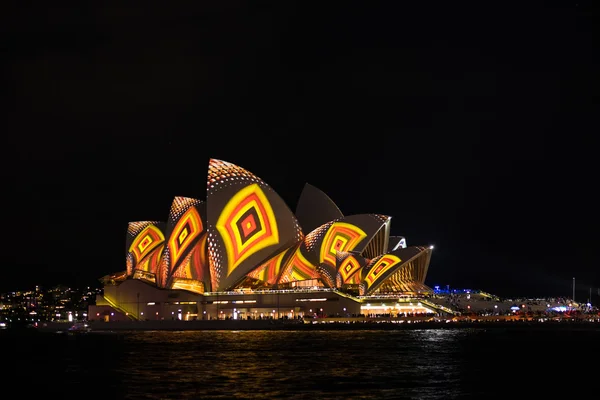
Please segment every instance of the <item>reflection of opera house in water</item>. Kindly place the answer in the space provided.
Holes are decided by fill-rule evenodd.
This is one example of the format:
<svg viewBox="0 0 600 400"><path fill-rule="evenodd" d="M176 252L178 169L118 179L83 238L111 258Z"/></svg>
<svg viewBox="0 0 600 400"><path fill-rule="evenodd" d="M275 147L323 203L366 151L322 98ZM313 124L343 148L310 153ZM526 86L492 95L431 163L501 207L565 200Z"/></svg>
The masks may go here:
<svg viewBox="0 0 600 400"><path fill-rule="evenodd" d="M103 277L104 293L88 311L90 320L250 319L288 318L337 316L342 317L377 314L396 315L434 312L435 305L419 298L432 292L424 283L432 251L430 246L407 246L404 237L390 236L391 217L378 214L363 214L344 216L328 196L313 186L305 184L294 214L275 191L255 175L231 163L212 159L209 163L206 201L183 197L174 198L167 222L150 221L132 222L128 225L126 251L126 271Z"/></svg>

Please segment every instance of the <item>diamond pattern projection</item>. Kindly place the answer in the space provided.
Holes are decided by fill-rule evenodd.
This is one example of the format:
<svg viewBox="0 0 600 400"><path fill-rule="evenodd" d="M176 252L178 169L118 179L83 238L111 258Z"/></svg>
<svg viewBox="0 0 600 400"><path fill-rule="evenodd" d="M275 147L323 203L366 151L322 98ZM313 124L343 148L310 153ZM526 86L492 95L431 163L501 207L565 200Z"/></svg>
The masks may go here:
<svg viewBox="0 0 600 400"><path fill-rule="evenodd" d="M216 227L220 234L225 246L228 262L227 277L245 259L258 251L279 243L279 234L275 216L270 204L263 192L257 184L252 184L239 191L226 205L217 222Z"/></svg>
<svg viewBox="0 0 600 400"><path fill-rule="evenodd" d="M430 247L414 246L405 248L401 248L391 253L387 253L373 261L366 270L364 279L360 286L360 294L369 295L377 292L390 293L418 291L425 291L429 290L424 282L430 259L431 251Z"/></svg>
<svg viewBox="0 0 600 400"><path fill-rule="evenodd" d="M208 283L208 264L206 256L201 255L206 254L206 250L194 250L197 244L206 233L205 226L205 203L197 199L179 196L174 198L171 207L166 231L167 243L160 262L157 275L157 287L172 287L174 274L179 271L177 277L184 279L205 279ZM186 266L190 259L195 260L199 256L204 265L195 264L193 268L195 272L191 275L187 276L181 272L189 270ZM197 253L190 257L192 251Z"/></svg>
<svg viewBox="0 0 600 400"><path fill-rule="evenodd" d="M160 263L161 255L164 248L164 243L157 247L152 251L140 262L136 264L135 271L142 271L150 273L154 275L156 274L158 267Z"/></svg>
<svg viewBox="0 0 600 400"><path fill-rule="evenodd" d="M322 225L309 233L305 237L303 243L305 254L310 263L314 265L318 265L320 263L318 250L323 241L323 239L328 230L333 224L333 221Z"/></svg>
<svg viewBox="0 0 600 400"><path fill-rule="evenodd" d="M356 258L355 256L351 255L341 263L339 271L340 277L341 275L342 284L346 284L351 277L363 267Z"/></svg>
<svg viewBox="0 0 600 400"><path fill-rule="evenodd" d="M192 207L187 210L176 224L173 229L168 242L170 250L171 261L172 265L177 265L177 263L182 254L187 250L202 233L204 230L200 215L195 207Z"/></svg>
<svg viewBox="0 0 600 400"><path fill-rule="evenodd" d="M127 251L133 254L134 262L138 262L141 260L150 252L155 248L164 242L164 236L161 230L157 227L155 222L146 221L144 222L140 222L130 223L128 233L134 237ZM139 229L142 225L143 227Z"/></svg>
<svg viewBox="0 0 600 400"><path fill-rule="evenodd" d="M377 214L355 214L324 224L306 235L304 242L306 246L307 251L306 255L309 261L315 265L325 264L335 268L336 266L336 253L339 251L350 251L362 253L376 236L381 230L382 226L389 223L390 217Z"/></svg>
<svg viewBox="0 0 600 400"><path fill-rule="evenodd" d="M207 242L207 235L203 233L198 241L187 255L181 261L172 275L170 285L172 288L176 286L183 288L184 286L190 290L199 293L205 289L204 285L206 266L208 265L206 248Z"/></svg>
<svg viewBox="0 0 600 400"><path fill-rule="evenodd" d="M366 286L366 290L381 276L382 276L388 271L402 261L398 256L391 254L386 254L375 259L374 264L369 268L363 281Z"/></svg>
<svg viewBox="0 0 600 400"><path fill-rule="evenodd" d="M137 270L148 272L155 274L158 268L165 240L162 230L159 227L160 223L152 221L145 221L141 222L133 222L129 224L128 230L128 234L131 239L126 260L128 274L132 274Z"/></svg>
<svg viewBox="0 0 600 400"><path fill-rule="evenodd" d="M320 277L314 265L310 263L310 262L303 253L302 248L305 246L298 246L293 255L290 261L283 272L280 279L279 283L287 283L295 281L301 281L311 279L315 279Z"/></svg>
<svg viewBox="0 0 600 400"><path fill-rule="evenodd" d="M336 256L337 252L348 251L353 250L367 235L362 229L355 225L343 222L335 222L329 229L325 235L321 246L319 263L326 263L334 267L336 266Z"/></svg>
<svg viewBox="0 0 600 400"><path fill-rule="evenodd" d="M288 249L280 253L259 267L255 270L248 274L248 277L256 279L265 282L270 285L275 285L282 269L286 264L290 254L294 248Z"/></svg>
<svg viewBox="0 0 600 400"><path fill-rule="evenodd" d="M360 274L360 272L358 272L349 277L347 281L343 283L346 285L357 285L361 283Z"/></svg>
<svg viewBox="0 0 600 400"><path fill-rule="evenodd" d="M389 227L391 217L380 214L362 214L343 216L335 204L321 191L309 185L304 186L299 208L309 227L321 224L305 236L296 217L274 190L254 174L232 163L210 158L207 182L207 202L185 197L174 197L167 224L156 221L129 222L126 243L126 269L122 275L153 283L162 288L181 289L196 292L229 290L242 287L272 286L306 280L319 279L327 286L353 291L358 288L361 294L404 292L408 290L423 290L431 252L429 248L420 247L408 248L403 237L390 237ZM325 210L313 209L320 204Z"/></svg>
<svg viewBox="0 0 600 400"><path fill-rule="evenodd" d="M360 283L360 271L367 264L367 260L356 252L338 252L336 258L337 266L336 285L338 288L344 285Z"/></svg>
<svg viewBox="0 0 600 400"><path fill-rule="evenodd" d="M243 280L246 276L275 255L300 242L304 237L295 217L284 202L267 184L251 173L236 165L218 160L210 159L207 188L208 253L212 286L212 290L217 290L231 288Z"/></svg>

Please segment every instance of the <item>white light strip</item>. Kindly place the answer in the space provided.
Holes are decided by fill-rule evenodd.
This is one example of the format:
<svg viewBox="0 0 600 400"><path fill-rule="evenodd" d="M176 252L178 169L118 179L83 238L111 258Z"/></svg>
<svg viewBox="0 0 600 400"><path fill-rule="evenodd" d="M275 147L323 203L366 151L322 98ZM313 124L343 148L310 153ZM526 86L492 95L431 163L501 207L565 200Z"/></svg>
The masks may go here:
<svg viewBox="0 0 600 400"><path fill-rule="evenodd" d="M311 298L309 299L296 299L296 301L304 302L307 301L312 302L327 301L327 299L325 298Z"/></svg>

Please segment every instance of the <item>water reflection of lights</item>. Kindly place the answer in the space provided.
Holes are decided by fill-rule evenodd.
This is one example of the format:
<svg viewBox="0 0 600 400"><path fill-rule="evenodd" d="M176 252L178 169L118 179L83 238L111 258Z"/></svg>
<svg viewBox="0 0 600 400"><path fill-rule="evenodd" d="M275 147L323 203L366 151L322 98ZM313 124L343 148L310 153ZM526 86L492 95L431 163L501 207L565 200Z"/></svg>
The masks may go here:
<svg viewBox="0 0 600 400"><path fill-rule="evenodd" d="M442 342L453 341L465 334L461 330L449 329L418 329L420 330L411 331L411 334L415 335L417 339L422 341L437 342Z"/></svg>

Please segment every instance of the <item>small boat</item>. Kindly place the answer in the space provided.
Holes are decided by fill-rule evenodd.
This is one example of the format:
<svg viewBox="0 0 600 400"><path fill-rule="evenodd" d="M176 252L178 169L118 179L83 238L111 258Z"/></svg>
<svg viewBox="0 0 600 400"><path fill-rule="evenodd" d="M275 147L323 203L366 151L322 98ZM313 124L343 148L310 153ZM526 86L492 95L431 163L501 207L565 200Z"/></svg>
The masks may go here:
<svg viewBox="0 0 600 400"><path fill-rule="evenodd" d="M69 327L67 331L69 333L87 333L91 331L91 328L85 323L76 323Z"/></svg>

